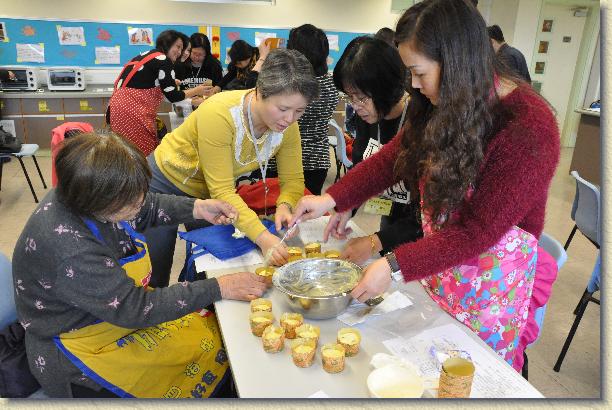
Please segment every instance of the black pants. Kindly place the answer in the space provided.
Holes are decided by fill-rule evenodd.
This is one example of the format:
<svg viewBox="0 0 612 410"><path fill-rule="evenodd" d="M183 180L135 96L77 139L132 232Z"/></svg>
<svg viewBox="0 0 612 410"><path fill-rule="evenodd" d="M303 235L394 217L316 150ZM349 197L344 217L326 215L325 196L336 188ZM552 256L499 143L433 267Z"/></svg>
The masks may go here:
<svg viewBox="0 0 612 410"><path fill-rule="evenodd" d="M71 383L72 394L74 398L120 398L110 391L104 388L99 391L94 390L83 386Z"/></svg>

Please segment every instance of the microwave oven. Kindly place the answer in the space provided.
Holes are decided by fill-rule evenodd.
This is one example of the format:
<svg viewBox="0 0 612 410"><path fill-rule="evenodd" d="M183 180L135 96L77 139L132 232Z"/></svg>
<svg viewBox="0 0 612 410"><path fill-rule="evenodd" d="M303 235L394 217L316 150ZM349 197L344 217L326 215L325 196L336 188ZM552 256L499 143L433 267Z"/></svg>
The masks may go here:
<svg viewBox="0 0 612 410"><path fill-rule="evenodd" d="M77 91L84 90L86 85L85 80L85 71L83 68L75 67L60 67L56 68L47 68L47 85L49 90L54 91Z"/></svg>
<svg viewBox="0 0 612 410"><path fill-rule="evenodd" d="M38 89L39 85L39 72L37 68L33 67L25 67L21 66L11 67L4 66L0 68L8 70L14 73L14 79L10 79L5 81L0 81L0 89L3 91L34 91Z"/></svg>

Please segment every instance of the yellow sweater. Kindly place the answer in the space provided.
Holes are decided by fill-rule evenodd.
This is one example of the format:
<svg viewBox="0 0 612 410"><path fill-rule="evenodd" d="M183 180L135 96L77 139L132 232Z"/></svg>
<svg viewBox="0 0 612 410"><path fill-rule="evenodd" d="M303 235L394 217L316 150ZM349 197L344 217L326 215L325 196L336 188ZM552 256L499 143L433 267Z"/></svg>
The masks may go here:
<svg viewBox="0 0 612 410"><path fill-rule="evenodd" d="M186 194L198 198L211 198L224 200L232 204L240 212L236 227L245 233L249 239L255 240L265 229L255 212L251 210L236 192L235 182L238 177L259 169L255 148L243 110L244 96L251 90L239 90L219 93L209 98L202 104L174 131L166 135L154 153L156 164L169 181ZM287 128L284 133L274 132L265 133L257 142L258 149L263 160L272 156L276 156L280 187L280 195L276 203L286 202L294 206L303 195L304 183L299 129L297 122Z"/></svg>

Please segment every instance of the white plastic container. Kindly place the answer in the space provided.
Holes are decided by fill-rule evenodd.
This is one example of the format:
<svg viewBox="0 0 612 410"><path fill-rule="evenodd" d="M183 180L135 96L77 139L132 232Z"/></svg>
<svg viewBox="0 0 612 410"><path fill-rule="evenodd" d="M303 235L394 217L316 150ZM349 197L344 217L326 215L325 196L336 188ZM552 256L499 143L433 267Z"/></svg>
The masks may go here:
<svg viewBox="0 0 612 410"><path fill-rule="evenodd" d="M376 398L420 398L424 392L424 380L414 370L398 364L390 364L374 370L370 373L367 379L367 386L371 397Z"/></svg>

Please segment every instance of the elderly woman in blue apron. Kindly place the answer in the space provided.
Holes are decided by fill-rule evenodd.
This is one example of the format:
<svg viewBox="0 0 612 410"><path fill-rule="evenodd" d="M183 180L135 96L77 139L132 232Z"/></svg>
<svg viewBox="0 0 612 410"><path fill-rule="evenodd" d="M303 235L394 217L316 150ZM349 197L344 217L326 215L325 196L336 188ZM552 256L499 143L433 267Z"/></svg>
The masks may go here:
<svg viewBox="0 0 612 410"><path fill-rule="evenodd" d="M13 277L18 317L26 332L26 348L30 369L50 397L112 397L175 398L216 396L229 379L228 363L214 315L203 308L223 298L250 300L260 296L267 286L257 275L246 272L158 289L149 288L151 265L144 236L138 232L148 227L203 219L216 224L227 224L238 216L236 209L224 201L195 199L147 193L151 172L144 157L136 146L115 135L102 136L90 133L68 140L57 156L58 187L48 194L30 218L17 242L13 257Z"/></svg>

